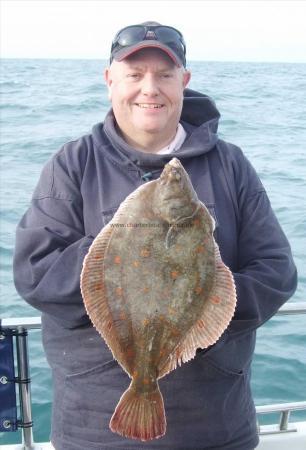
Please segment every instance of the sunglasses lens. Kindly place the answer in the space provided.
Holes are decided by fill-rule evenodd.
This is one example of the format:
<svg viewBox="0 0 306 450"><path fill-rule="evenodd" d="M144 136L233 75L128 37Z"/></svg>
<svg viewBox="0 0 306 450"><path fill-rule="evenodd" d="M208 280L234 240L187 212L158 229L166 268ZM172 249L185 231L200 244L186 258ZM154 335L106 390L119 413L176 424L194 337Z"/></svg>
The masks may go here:
<svg viewBox="0 0 306 450"><path fill-rule="evenodd" d="M160 41L166 44L169 43L173 43L180 42L181 40L181 36L174 29L166 27L160 27L155 29L156 36Z"/></svg>
<svg viewBox="0 0 306 450"><path fill-rule="evenodd" d="M121 31L117 39L117 43L121 46L125 47L126 46L134 45L135 44L142 40L145 36L145 32L143 27L141 26L132 26L134 27L127 28Z"/></svg>

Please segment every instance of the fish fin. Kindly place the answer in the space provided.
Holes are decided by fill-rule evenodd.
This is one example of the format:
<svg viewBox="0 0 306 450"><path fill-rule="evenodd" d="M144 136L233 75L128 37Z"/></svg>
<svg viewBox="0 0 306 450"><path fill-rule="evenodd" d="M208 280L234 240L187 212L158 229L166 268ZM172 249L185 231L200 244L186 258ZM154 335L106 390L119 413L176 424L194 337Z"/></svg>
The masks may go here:
<svg viewBox="0 0 306 450"><path fill-rule="evenodd" d="M133 379L128 389L124 392L117 405L110 422L110 429L115 432L127 438L138 439L142 441L146 441L163 436L166 431L166 420L163 399L157 383L156 384L156 389L151 392L138 392L135 388Z"/></svg>
<svg viewBox="0 0 306 450"><path fill-rule="evenodd" d="M145 196L148 189L156 184L156 180L152 180L140 186L134 191L123 201L114 215L113 219L101 230L92 243L87 254L84 259L80 283L82 296L86 311L90 318L94 326L105 341L114 357L122 367L130 376L133 371L133 361L129 360L124 351L120 346L117 338L112 314L110 310L104 277L105 272L104 267L104 262L110 242L116 232L116 224L122 224L122 222L135 203L135 201L140 195Z"/></svg>
<svg viewBox="0 0 306 450"><path fill-rule="evenodd" d="M215 282L207 302L203 305L203 309L199 318L187 333L183 341L179 344L163 366L159 370L158 378L162 377L182 364L194 358L197 348L205 348L216 343L228 326L234 314L236 305L236 291L233 276L230 270L222 261L217 243L215 245L215 251L216 271Z"/></svg>
<svg viewBox="0 0 306 450"><path fill-rule="evenodd" d="M85 257L81 277L81 291L85 308L94 326L103 338L110 349L114 357L121 365L125 371L130 368L126 357L118 344L118 340L114 331L113 318L109 308L104 279L104 257L113 232L113 229L108 223L97 236L90 248L88 253Z"/></svg>
<svg viewBox="0 0 306 450"><path fill-rule="evenodd" d="M176 369L179 364L179 362L177 356L176 351L175 349L174 353L171 353L165 362L165 363L158 367L158 380L172 371ZM181 346L179 345L176 349L177 349Z"/></svg>

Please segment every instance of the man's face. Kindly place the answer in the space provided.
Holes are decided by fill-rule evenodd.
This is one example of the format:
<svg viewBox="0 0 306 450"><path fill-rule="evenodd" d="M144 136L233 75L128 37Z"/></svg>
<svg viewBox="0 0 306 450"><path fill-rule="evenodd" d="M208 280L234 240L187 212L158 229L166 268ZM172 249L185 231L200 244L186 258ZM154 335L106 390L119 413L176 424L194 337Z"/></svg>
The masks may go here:
<svg viewBox="0 0 306 450"><path fill-rule="evenodd" d="M133 141L141 145L149 135L154 141L154 135L160 143L173 138L180 118L183 101L183 91L190 78L190 73L183 68L176 67L170 58L161 50L150 48L141 50L132 55L121 62L114 61L111 66L105 73L105 78L108 86L113 109L117 122L127 141Z"/></svg>

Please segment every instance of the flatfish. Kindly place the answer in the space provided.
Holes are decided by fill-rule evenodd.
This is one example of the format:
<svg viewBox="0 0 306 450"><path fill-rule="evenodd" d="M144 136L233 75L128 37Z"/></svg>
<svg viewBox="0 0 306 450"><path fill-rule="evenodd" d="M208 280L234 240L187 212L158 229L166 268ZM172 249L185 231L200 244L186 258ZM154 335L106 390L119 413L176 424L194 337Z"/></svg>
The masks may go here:
<svg viewBox="0 0 306 450"><path fill-rule="evenodd" d="M94 240L84 261L81 277L81 290L87 312L93 324L106 342L114 357L131 378L131 384L121 397L110 421L110 430L126 437L145 441L163 436L166 431L166 418L162 396L157 381L181 364L190 360L195 356L197 348L205 348L215 343L227 327L234 313L236 302L235 285L231 271L222 262L219 250L213 236L215 223L204 204L200 202L188 176L179 160L174 157L165 167L160 177L139 187L123 201L110 223L105 226Z"/></svg>

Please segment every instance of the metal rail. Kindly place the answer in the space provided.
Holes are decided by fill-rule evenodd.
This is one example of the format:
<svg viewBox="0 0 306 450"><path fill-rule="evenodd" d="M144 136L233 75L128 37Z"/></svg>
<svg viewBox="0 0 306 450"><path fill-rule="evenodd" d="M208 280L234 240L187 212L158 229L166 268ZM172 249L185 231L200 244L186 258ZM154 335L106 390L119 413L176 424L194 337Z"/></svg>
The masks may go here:
<svg viewBox="0 0 306 450"><path fill-rule="evenodd" d="M21 326L27 329L41 329L41 317L36 317L12 318L3 318L1 324L2 328L5 329L5 328L16 329ZM272 318L276 316L303 314L306 314L306 302L290 302L283 305L276 313Z"/></svg>
<svg viewBox="0 0 306 450"><path fill-rule="evenodd" d="M17 327L22 327L28 330L31 329L41 329L41 317L36 316L38 317L32 317L10 318L3 318L1 322L1 327L4 329L11 329L16 330L19 328Z"/></svg>
<svg viewBox="0 0 306 450"><path fill-rule="evenodd" d="M260 434L272 434L288 432L297 431L296 427L289 425L289 418L292 411L306 410L306 401L299 402L295 402L280 404L265 405L261 406L256 406L256 414L265 414L280 413L279 425L273 429L270 428L268 432L262 431L261 427L258 422L258 429Z"/></svg>
<svg viewBox="0 0 306 450"><path fill-rule="evenodd" d="M288 302L281 307L276 314L277 315L285 315L302 314L306 314L306 302Z"/></svg>
<svg viewBox="0 0 306 450"><path fill-rule="evenodd" d="M22 425L24 444L25 450L31 450L33 445L33 430L32 413L31 390L31 383L29 367L29 357L28 348L27 331L23 326L18 326L16 340L17 344L16 349L19 386L19 393Z"/></svg>
<svg viewBox="0 0 306 450"><path fill-rule="evenodd" d="M32 329L41 329L41 317L27 317L23 318L5 318L1 320L0 339L5 337L1 334L1 330L9 329L16 332L16 337L17 345L16 349L17 357L18 379L20 380L19 387L19 391L21 415L23 446L23 450L32 450L34 446L32 427L31 395L30 382L29 362L28 357L28 349L27 330ZM279 428L271 433L277 433L296 430L289 426L289 416L291 411L306 409L306 402L301 402L282 404L257 406L255 411L259 414L265 414L269 413L280 412L280 421ZM306 302L289 302L280 308L276 315L306 314ZM260 427L258 424L259 434L266 434L260 431Z"/></svg>

